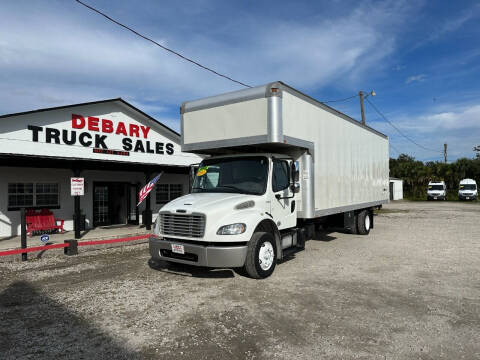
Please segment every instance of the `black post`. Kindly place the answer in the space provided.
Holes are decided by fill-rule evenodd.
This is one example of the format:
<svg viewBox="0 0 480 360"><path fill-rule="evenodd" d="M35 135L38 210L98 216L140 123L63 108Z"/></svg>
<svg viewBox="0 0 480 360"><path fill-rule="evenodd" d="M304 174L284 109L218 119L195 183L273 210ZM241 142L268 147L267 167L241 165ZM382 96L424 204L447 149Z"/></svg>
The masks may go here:
<svg viewBox="0 0 480 360"><path fill-rule="evenodd" d="M74 227L75 231L75 239L79 239L81 236L80 231L81 219L80 200L80 196L74 196L74 201L75 221Z"/></svg>
<svg viewBox="0 0 480 360"><path fill-rule="evenodd" d="M75 219L74 224L74 228L75 236L74 234L75 239L79 239L81 236L81 231L80 233L81 225L80 227L81 221L81 217L80 200L80 196L74 196L74 215ZM77 168L78 169L73 169L73 173L75 177L80 177L81 171L81 170Z"/></svg>
<svg viewBox="0 0 480 360"><path fill-rule="evenodd" d="M22 250L27 248L27 244L26 223L26 212L24 207L22 207L20 212L21 216L21 246ZM27 261L27 253L22 253L22 261Z"/></svg>
<svg viewBox="0 0 480 360"><path fill-rule="evenodd" d="M64 243L70 245L64 248L64 254L70 256L74 255L78 255L78 241L76 240L65 240Z"/></svg>
<svg viewBox="0 0 480 360"><path fill-rule="evenodd" d="M146 200L146 208L144 214L145 217L144 222L146 230L151 230L152 221L152 217L151 204L150 194L148 194L148 195L145 200ZM145 177L146 179L145 183L149 183L151 175L150 173L145 173Z"/></svg>

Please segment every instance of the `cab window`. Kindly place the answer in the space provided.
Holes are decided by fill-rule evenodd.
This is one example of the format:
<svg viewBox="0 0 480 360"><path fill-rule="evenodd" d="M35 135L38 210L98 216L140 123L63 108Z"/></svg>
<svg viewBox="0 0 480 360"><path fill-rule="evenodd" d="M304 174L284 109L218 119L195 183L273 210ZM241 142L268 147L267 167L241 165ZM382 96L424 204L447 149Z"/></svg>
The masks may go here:
<svg viewBox="0 0 480 360"><path fill-rule="evenodd" d="M289 173L288 169L289 169L287 161L283 160L278 160L274 159L273 164L273 177L272 186L273 192L277 192L288 188L289 184Z"/></svg>

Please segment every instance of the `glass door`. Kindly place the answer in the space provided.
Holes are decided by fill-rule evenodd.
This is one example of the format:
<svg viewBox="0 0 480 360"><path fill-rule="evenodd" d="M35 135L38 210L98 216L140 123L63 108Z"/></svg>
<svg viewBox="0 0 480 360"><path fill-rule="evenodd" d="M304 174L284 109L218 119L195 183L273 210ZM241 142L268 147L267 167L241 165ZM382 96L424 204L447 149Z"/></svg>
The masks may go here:
<svg viewBox="0 0 480 360"><path fill-rule="evenodd" d="M109 203L109 189L108 185L94 185L93 213L93 220L94 226L106 225L110 224Z"/></svg>

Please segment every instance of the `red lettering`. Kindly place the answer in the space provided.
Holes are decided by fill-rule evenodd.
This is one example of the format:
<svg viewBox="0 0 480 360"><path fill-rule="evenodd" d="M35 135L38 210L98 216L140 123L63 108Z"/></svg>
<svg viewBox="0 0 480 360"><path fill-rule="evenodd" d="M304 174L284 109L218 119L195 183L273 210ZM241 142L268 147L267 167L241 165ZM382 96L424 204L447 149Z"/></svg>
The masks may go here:
<svg viewBox="0 0 480 360"><path fill-rule="evenodd" d="M129 126L130 132L129 131L130 135L131 136L136 135L134 136L139 137L139 126L138 126L134 124L130 124Z"/></svg>
<svg viewBox="0 0 480 360"><path fill-rule="evenodd" d="M140 126L141 129L143 133L145 139L147 138L149 130L150 130L150 127Z"/></svg>
<svg viewBox="0 0 480 360"><path fill-rule="evenodd" d="M85 121L84 117L80 115L72 114L72 128L79 129L81 129L85 127Z"/></svg>
<svg viewBox="0 0 480 360"><path fill-rule="evenodd" d="M93 131L99 131L98 122L99 124L99 118L95 117L88 117L88 130Z"/></svg>
<svg viewBox="0 0 480 360"><path fill-rule="evenodd" d="M106 119L102 119L102 132L107 133L112 133L114 129L113 128L113 122L110 120Z"/></svg>
<svg viewBox="0 0 480 360"><path fill-rule="evenodd" d="M116 130L116 134L122 134L126 136L127 136L127 132L125 126L123 122L119 122Z"/></svg>

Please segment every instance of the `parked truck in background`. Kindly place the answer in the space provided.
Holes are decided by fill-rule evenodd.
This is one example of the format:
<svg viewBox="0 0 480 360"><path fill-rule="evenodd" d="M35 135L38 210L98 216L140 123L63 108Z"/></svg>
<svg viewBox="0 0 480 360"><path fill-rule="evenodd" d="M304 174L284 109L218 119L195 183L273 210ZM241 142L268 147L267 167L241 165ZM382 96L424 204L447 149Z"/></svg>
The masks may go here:
<svg viewBox="0 0 480 360"><path fill-rule="evenodd" d="M446 183L443 181L430 181L428 185L427 192L427 200L446 200L447 198L447 192Z"/></svg>
<svg viewBox="0 0 480 360"><path fill-rule="evenodd" d="M354 234L367 235L373 227L373 209L388 202L389 160L389 149L387 136L280 82L183 103L181 107L182 151L208 155L196 168L191 193L167 203L159 212L149 244L152 259L200 266L233 268L242 267L252 278L266 278L273 272L277 261L304 247L305 241L314 236L316 224L338 224Z"/></svg>
<svg viewBox="0 0 480 360"><path fill-rule="evenodd" d="M476 181L472 179L464 179L460 181L459 186L458 194L459 200L477 200L478 198L478 191Z"/></svg>

